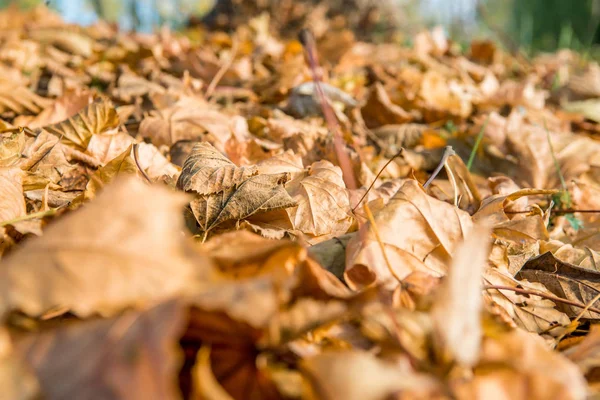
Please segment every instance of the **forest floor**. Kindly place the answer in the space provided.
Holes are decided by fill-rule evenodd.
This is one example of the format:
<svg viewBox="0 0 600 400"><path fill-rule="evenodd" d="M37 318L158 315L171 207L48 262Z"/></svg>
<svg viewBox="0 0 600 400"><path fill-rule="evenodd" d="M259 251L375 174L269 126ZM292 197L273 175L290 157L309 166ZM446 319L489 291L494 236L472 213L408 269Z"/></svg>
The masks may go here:
<svg viewBox="0 0 600 400"><path fill-rule="evenodd" d="M479 40L464 51L438 28L412 37L412 46L361 41L338 20L315 13L299 36L286 36L263 14L227 33L198 26L184 33L134 34L104 23L84 28L69 25L43 7L29 11L3 10L0 19L0 398L12 399L414 399L580 399L600 394L600 223L600 66L569 50L529 58L507 52L491 41Z"/></svg>

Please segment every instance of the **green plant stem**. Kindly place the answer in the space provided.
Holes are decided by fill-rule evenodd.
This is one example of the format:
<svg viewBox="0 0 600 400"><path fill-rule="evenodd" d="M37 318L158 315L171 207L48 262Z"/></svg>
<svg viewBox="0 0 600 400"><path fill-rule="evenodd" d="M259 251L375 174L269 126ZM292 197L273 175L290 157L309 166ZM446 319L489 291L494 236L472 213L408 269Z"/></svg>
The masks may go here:
<svg viewBox="0 0 600 400"><path fill-rule="evenodd" d="M485 130L490 119L490 114L488 114L488 116L485 121L476 139L476 141L473 148L471 152L466 166L468 171L470 171L476 155L478 149L480 145L484 135Z"/></svg>
<svg viewBox="0 0 600 400"><path fill-rule="evenodd" d="M12 225L16 223L28 220L50 216L56 214L57 210L55 209L48 209L50 210L41 211L14 218L13 219L4 221L0 223L0 227L3 227L7 225Z"/></svg>
<svg viewBox="0 0 600 400"><path fill-rule="evenodd" d="M545 119L544 120L544 128L546 132L547 138L548 143L553 161L556 171L561 183L561 185L564 191L568 194L568 189L558 161L557 159L551 142L550 133L547 127L547 125Z"/></svg>

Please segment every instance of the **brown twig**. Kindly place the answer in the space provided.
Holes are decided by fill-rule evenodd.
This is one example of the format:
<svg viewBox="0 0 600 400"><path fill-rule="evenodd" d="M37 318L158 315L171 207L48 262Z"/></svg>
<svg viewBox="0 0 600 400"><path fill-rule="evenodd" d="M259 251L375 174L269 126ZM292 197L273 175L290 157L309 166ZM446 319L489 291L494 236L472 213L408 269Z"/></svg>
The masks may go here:
<svg viewBox="0 0 600 400"><path fill-rule="evenodd" d="M483 290L507 290L515 292L521 294L538 296L549 300L566 304L580 308L595 312L596 313L600 313L600 309L599 309L580 303L541 292L535 290L523 289L509 286L491 285L484 285Z"/></svg>
<svg viewBox="0 0 600 400"><path fill-rule="evenodd" d="M356 189L356 182L352 165L349 157L345 150L345 144L342 137L337 119L329 102L320 84L321 78L318 69L319 65L315 42L313 37L309 30L303 29L299 34L299 40L302 44L305 50L313 77L314 83L328 128L333 134L335 152L342 171L344 181L348 189Z"/></svg>
<svg viewBox="0 0 600 400"><path fill-rule="evenodd" d="M402 147L393 157L389 159L386 163L380 170L377 174L365 193L361 198L357 204L353 207L352 212L354 213L355 209L358 207L368 194L373 187L375 183L379 177L382 173L393 160L398 157L403 153L404 149Z"/></svg>
<svg viewBox="0 0 600 400"><path fill-rule="evenodd" d="M206 98L210 98L212 95L218 84L232 65L235 59L237 53L238 47L238 42L234 37L231 49L231 53L229 59L221 67L217 72L209 84L206 90L205 95Z"/></svg>
<svg viewBox="0 0 600 400"><path fill-rule="evenodd" d="M135 163L138 169L142 175L147 181L147 182L151 184L153 183L149 176L146 173L142 168L139 162L138 157L138 145L136 142L133 147L133 154Z"/></svg>
<svg viewBox="0 0 600 400"><path fill-rule="evenodd" d="M552 213L555 214L562 214L581 213L600 213L600 210L588 209L579 210L577 209L564 209L562 210L553 210ZM513 211L505 210L503 211L507 214L523 214L531 212L533 210L527 210Z"/></svg>
<svg viewBox="0 0 600 400"><path fill-rule="evenodd" d="M426 188L430 185L437 176L442 169L446 164L448 158L452 155L456 154L451 146L446 146L440 162L430 177L425 183L422 187Z"/></svg>

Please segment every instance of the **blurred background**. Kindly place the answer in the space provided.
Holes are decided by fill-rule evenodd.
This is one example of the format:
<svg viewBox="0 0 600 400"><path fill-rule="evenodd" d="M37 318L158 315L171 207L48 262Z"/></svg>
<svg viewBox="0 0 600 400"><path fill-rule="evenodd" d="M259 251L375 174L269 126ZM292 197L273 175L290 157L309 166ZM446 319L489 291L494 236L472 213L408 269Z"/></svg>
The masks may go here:
<svg viewBox="0 0 600 400"><path fill-rule="evenodd" d="M280 17L280 27L293 26L303 6L306 14L310 14L308 7L325 6L328 13L343 15L348 26L363 33L363 38L374 40L395 35L409 41L414 32L436 25L442 25L451 36L460 43L479 37L493 38L512 50L520 49L526 52L552 51L562 47L591 53L600 42L600 0L362 0L138 0L0 0L0 7L6 7L13 3L20 7L31 7L44 3L61 14L67 21L84 25L92 23L100 18L119 24L123 29L149 32L166 25L174 29L182 29L198 23L208 23L227 30L261 12L270 12L272 20Z"/></svg>

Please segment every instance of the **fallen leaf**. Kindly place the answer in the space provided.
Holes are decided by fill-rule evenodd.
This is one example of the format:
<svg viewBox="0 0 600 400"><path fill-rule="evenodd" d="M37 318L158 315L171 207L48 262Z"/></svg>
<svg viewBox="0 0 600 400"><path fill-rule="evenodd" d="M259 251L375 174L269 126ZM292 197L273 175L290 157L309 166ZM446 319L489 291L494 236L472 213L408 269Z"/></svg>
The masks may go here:
<svg viewBox="0 0 600 400"><path fill-rule="evenodd" d="M208 195L222 192L239 186L249 178L258 174L258 170L256 166L246 167L238 167L210 144L205 142L195 144L191 153L186 160L183 166L182 172L177 183L178 188L187 192L192 191L200 195Z"/></svg>
<svg viewBox="0 0 600 400"><path fill-rule="evenodd" d="M203 250L210 255L215 264L216 269L226 277L236 279L241 279L269 274L284 268L286 277L292 274L296 266L306 258L306 251L298 244L291 241L270 240L246 231L236 231L216 236L203 245Z"/></svg>
<svg viewBox="0 0 600 400"><path fill-rule="evenodd" d="M63 145L57 137L43 130L38 136L28 142L23 152L21 161L18 166L27 173L24 179L24 187L26 190L37 189L43 189L50 183L60 186L64 179L75 170L75 166L69 163L66 157Z"/></svg>
<svg viewBox="0 0 600 400"><path fill-rule="evenodd" d="M600 303L591 303L594 298L600 294L600 272L594 270L583 268L563 262L555 258L552 254L548 252L526 262L523 267L516 276L519 279L526 279L531 282L538 282L544 285L551 292L556 296L562 298L577 302L584 305L590 304L593 307L599 308ZM558 308L571 317L576 317L581 313L582 309L562 304ZM600 314L592 311L586 311L582 316L584 318L596 320L600 318Z"/></svg>
<svg viewBox="0 0 600 400"><path fill-rule="evenodd" d="M59 123L44 127L44 129L60 138L69 144L71 144L80 149L85 150L90 142L92 135L103 133L116 129L120 124L117 113L111 103L107 101L92 103L74 116L67 119Z"/></svg>
<svg viewBox="0 0 600 400"><path fill-rule="evenodd" d="M100 168L91 175L85 191L83 195L84 200L88 200L93 199L102 188L114 180L119 176L126 174L136 175L138 172L138 168L131 154L132 150L132 145L129 145L129 147L119 155L110 161L104 166Z"/></svg>
<svg viewBox="0 0 600 400"><path fill-rule="evenodd" d="M184 333L185 321L183 306L175 302L167 302L142 312L130 312L109 319L80 322L41 333L28 335L16 342L16 352L31 364L40 383L41 394L46 398L57 399L77 398L148 399L180 399L176 376L180 365L180 356L172 344Z"/></svg>
<svg viewBox="0 0 600 400"><path fill-rule="evenodd" d="M35 377L29 367L15 353L8 333L4 328L0 332L0 382L3 392L2 396L7 399L26 400L33 400L39 398L39 385Z"/></svg>
<svg viewBox="0 0 600 400"><path fill-rule="evenodd" d="M461 399L478 398L482 396L492 399L517 399L546 398L581 399L586 398L586 382L576 366L563 356L550 350L542 339L524 331L517 329L498 338L486 338L483 342L480 361L474 372L473 380L458 382L454 388L454 395Z"/></svg>
<svg viewBox="0 0 600 400"><path fill-rule="evenodd" d="M153 182L158 181L164 178L176 178L181 171L164 156L159 151L154 145L146 143L139 143L137 146L137 159L139 166Z"/></svg>
<svg viewBox="0 0 600 400"><path fill-rule="evenodd" d="M389 283L394 280L394 276L402 279L414 271L419 270L439 277L446 273L456 247L472 227L471 217L465 212L451 205L428 196L415 180L407 180L394 196L389 200L388 204L375 215L375 228L369 223L365 234L356 236L347 246L345 279L351 287L361 287L374 282ZM389 270L376 236L374 229L378 230L394 275Z"/></svg>
<svg viewBox="0 0 600 400"><path fill-rule="evenodd" d="M194 285L195 277L210 265L201 257L195 261L186 254L185 244L179 237L181 226L179 210L186 200L166 189L146 186L136 178L124 178L108 186L94 201L46 228L44 236L30 240L0 263L0 306L2 311L19 310L34 316L58 306L65 307L81 317L97 314L111 315L127 307L147 304L181 292Z"/></svg>
<svg viewBox="0 0 600 400"><path fill-rule="evenodd" d="M91 38L84 34L73 31L70 32L66 30L58 28L50 28L46 29L38 29L34 30L30 33L32 37L44 43L51 44L74 54L86 57L91 56L93 51L93 42Z"/></svg>
<svg viewBox="0 0 600 400"><path fill-rule="evenodd" d="M58 123L74 116L90 103L91 99L90 91L77 92L73 91L65 94L56 100L54 102L51 106L44 109L36 117L26 124L30 129L39 128Z"/></svg>
<svg viewBox="0 0 600 400"><path fill-rule="evenodd" d="M242 182L236 187L231 187L220 192L207 195L200 195L190 203L190 207L202 231L206 233L223 222L232 221L239 221L259 212L264 212L296 206L296 204L286 191L283 185L289 180L289 174L280 174L278 175L254 175Z"/></svg>
<svg viewBox="0 0 600 400"><path fill-rule="evenodd" d="M23 189L23 172L17 168L0 168L0 186L2 189L0 192L0 223L6 223L19 218L25 217L27 213ZM15 229L23 234L32 233L36 235L41 235L41 222L38 218L24 221L14 221L11 224ZM0 227L1 231L4 228Z"/></svg>
<svg viewBox="0 0 600 400"><path fill-rule="evenodd" d="M361 108L361 112L366 124L370 128L374 128L386 125L395 124L402 124L412 120L412 116L399 106L392 103L384 88L380 83L376 83L368 96L366 104Z"/></svg>
<svg viewBox="0 0 600 400"><path fill-rule="evenodd" d="M197 359L192 373L194 382L192 399L214 400L233 400L231 396L225 391L215 378L210 365L210 347L202 347L198 353Z"/></svg>
<svg viewBox="0 0 600 400"><path fill-rule="evenodd" d="M101 165L105 165L122 153L135 141L129 134L121 132L114 134L94 134L91 138L87 146L86 153L89 154L97 160Z"/></svg>
<svg viewBox="0 0 600 400"><path fill-rule="evenodd" d="M0 167L9 167L18 164L21 158L22 151L24 150L26 139L23 132L7 132L0 135Z"/></svg>
<svg viewBox="0 0 600 400"><path fill-rule="evenodd" d="M585 375L600 367L600 326L596 324L590 326L590 331L580 343L574 346L569 348L563 352L564 355L578 366Z"/></svg>
<svg viewBox="0 0 600 400"><path fill-rule="evenodd" d="M457 246L448 275L442 283L433 305L431 313L434 329L434 334L442 361L454 360L466 367L473 367L478 361L482 335L481 323L482 301L482 275L487 262L488 254L490 249L489 228L484 225L475 225L471 230L463 243Z"/></svg>
<svg viewBox="0 0 600 400"><path fill-rule="evenodd" d="M286 189L298 207L286 209L292 223L293 228L304 233L314 236L330 235L335 236L346 233L352 223L351 213L348 193L343 180L341 169L327 161L321 161L311 165L305 175L297 178L287 184Z"/></svg>
<svg viewBox="0 0 600 400"><path fill-rule="evenodd" d="M212 108L206 102L193 98L183 98L172 106L153 112L141 122L139 130L140 135L151 138L154 144L158 146L165 144L170 145L178 141L189 139L199 141L208 133L212 136L210 141L218 146L219 150L223 150L224 143L234 134L246 135L248 130L246 122L238 116L230 117Z"/></svg>
<svg viewBox="0 0 600 400"><path fill-rule="evenodd" d="M555 327L566 326L570 323L567 315L558 309L559 305L551 301L535 295L524 294L520 294L513 291L500 289L498 290L486 290L486 295L505 311L511 319L513 319L518 326L530 332L538 333L546 332ZM519 288L548 294L552 293L538 282L529 282L525 280L520 281L495 268L488 268L484 274L484 280L486 284Z"/></svg>
<svg viewBox="0 0 600 400"><path fill-rule="evenodd" d="M40 96L25 87L15 85L12 83L0 83L0 112L4 112L8 110L21 114L28 113L37 114L44 108L51 104L51 100Z"/></svg>
<svg viewBox="0 0 600 400"><path fill-rule="evenodd" d="M326 353L306 359L301 365L301 370L306 380L308 390L305 396L309 399L326 399L369 400L384 399L399 393L409 393L415 396L425 396L439 394L440 388L438 383L427 376L417 373L411 369L407 363L381 360L369 353L356 351Z"/></svg>
<svg viewBox="0 0 600 400"><path fill-rule="evenodd" d="M9 221L27 214L23 193L22 182L22 171L17 168L8 168L0 168L0 186L2 189L0 192L0 222Z"/></svg>

